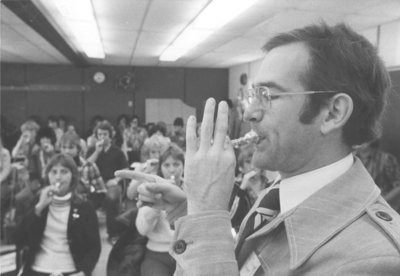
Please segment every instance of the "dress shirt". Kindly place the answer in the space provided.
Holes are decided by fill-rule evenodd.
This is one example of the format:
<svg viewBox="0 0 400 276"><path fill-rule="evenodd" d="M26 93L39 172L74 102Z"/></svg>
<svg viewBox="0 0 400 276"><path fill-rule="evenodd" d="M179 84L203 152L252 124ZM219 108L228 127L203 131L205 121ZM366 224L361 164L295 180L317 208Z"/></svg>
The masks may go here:
<svg viewBox="0 0 400 276"><path fill-rule="evenodd" d="M334 163L328 165L315 170L281 180L280 185L280 209L282 214L294 208L320 189L340 176L350 169L354 162L354 158L351 152L350 154Z"/></svg>

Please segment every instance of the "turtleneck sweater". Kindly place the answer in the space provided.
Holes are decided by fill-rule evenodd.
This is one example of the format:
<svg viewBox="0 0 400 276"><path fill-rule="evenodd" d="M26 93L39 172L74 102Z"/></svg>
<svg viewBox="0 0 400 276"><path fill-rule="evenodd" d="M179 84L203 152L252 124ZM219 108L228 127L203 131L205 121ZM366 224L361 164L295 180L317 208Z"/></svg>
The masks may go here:
<svg viewBox="0 0 400 276"><path fill-rule="evenodd" d="M32 266L32 269L38 272L48 273L57 272L65 272L63 273L74 272L76 269L70 250L67 235L68 220L71 207L70 201L71 197L71 193L69 193L64 196L54 196L53 200L50 204L45 228L39 251Z"/></svg>

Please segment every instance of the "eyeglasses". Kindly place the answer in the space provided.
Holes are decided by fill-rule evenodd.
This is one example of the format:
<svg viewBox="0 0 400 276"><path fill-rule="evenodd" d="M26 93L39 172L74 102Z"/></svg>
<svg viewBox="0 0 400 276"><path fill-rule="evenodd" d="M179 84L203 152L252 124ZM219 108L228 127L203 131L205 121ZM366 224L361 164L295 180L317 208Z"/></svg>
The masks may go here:
<svg viewBox="0 0 400 276"><path fill-rule="evenodd" d="M338 91L311 91L289 92L275 92L271 91L269 87L263 86L257 86L255 87L247 90L248 95L248 103L250 104L256 101L266 106L270 107L271 105L272 100L276 99L282 96L287 96L308 95L312 94L333 93L338 93Z"/></svg>

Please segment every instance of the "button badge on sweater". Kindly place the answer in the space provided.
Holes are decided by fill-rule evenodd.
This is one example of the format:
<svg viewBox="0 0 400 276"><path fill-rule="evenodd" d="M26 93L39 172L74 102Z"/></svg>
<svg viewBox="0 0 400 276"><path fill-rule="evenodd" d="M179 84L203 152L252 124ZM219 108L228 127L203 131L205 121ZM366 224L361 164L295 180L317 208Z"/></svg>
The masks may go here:
<svg viewBox="0 0 400 276"><path fill-rule="evenodd" d="M177 254L182 254L186 249L186 242L183 240L179 240L177 241L176 241L173 247L174 252Z"/></svg>

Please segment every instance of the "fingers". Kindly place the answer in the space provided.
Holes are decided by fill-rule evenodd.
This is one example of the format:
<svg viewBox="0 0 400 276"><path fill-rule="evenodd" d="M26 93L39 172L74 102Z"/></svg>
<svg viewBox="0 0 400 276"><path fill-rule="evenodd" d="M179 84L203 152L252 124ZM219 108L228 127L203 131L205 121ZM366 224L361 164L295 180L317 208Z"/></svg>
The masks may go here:
<svg viewBox="0 0 400 276"><path fill-rule="evenodd" d="M196 119L194 116L190 116L187 121L186 130L186 153L190 155L195 153L197 149L197 144L196 125Z"/></svg>
<svg viewBox="0 0 400 276"><path fill-rule="evenodd" d="M218 149L222 149L224 148L224 144L226 140L226 136L228 131L228 107L227 103L223 101L219 103L218 108L217 118L216 125L214 133L214 139L213 146L217 148Z"/></svg>
<svg viewBox="0 0 400 276"><path fill-rule="evenodd" d="M203 150L207 151L210 147L213 134L214 122L215 103L215 99L211 98L209 98L206 102L206 104L204 110L203 118L201 128L200 139L200 143L199 150Z"/></svg>
<svg viewBox="0 0 400 276"><path fill-rule="evenodd" d="M156 182L158 177L157 176L143 173L129 170L120 170L115 172L115 176L118 177L128 179L134 179L140 182Z"/></svg>

